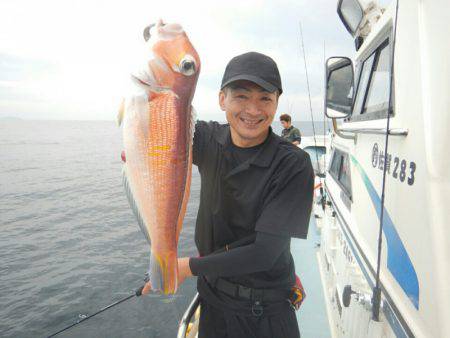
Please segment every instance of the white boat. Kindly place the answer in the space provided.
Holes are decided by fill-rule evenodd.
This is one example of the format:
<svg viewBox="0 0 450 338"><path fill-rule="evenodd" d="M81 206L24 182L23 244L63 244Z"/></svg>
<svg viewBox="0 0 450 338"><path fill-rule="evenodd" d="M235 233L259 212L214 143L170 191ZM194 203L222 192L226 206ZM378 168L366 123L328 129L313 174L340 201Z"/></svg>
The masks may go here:
<svg viewBox="0 0 450 338"><path fill-rule="evenodd" d="M343 119L339 127L334 119L334 132L331 145L332 153L324 184L326 197L325 210L316 220L322 225L319 263L333 337L450 337L450 230L448 223L450 212L446 206L450 201L450 158L445 139L450 133L450 44L450 2L446 0L401 0L393 3L384 11L374 3L358 0L340 0L338 10L342 21L355 40L357 51L353 62L349 58L336 57L328 59L326 67L326 85L325 104L327 116ZM380 302L377 302L377 284L380 288ZM382 237L379 236L382 216Z"/></svg>

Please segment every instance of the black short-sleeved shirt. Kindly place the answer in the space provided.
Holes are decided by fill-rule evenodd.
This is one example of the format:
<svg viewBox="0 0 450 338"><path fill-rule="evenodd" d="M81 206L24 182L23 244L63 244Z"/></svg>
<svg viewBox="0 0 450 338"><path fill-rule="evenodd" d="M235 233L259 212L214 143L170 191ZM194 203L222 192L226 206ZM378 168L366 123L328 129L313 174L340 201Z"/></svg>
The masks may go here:
<svg viewBox="0 0 450 338"><path fill-rule="evenodd" d="M205 256L239 239L258 231L292 237L306 238L312 204L314 177L312 166L307 153L273 133L271 129L267 138L254 156L236 166L236 162L234 158L229 125L224 125L214 122L198 121L195 129L193 149L193 163L198 166L201 177L201 185L200 204L196 221L195 239L200 255ZM289 288L295 281L295 272L293 260L288 246L270 271L255 273L226 278L231 281L246 286L256 288Z"/></svg>

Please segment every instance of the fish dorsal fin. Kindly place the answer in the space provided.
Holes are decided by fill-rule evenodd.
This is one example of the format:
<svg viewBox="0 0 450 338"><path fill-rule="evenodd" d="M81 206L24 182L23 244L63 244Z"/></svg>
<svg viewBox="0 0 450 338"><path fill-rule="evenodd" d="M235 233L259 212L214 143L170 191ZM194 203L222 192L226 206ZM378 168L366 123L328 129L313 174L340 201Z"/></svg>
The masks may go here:
<svg viewBox="0 0 450 338"><path fill-rule="evenodd" d="M151 240L144 220L139 209L139 207L134 197L134 196L131 185L130 185L127 173L126 164L123 167L122 173L123 177L123 183L127 197L129 203L138 222L139 226L144 234L149 244L151 244Z"/></svg>

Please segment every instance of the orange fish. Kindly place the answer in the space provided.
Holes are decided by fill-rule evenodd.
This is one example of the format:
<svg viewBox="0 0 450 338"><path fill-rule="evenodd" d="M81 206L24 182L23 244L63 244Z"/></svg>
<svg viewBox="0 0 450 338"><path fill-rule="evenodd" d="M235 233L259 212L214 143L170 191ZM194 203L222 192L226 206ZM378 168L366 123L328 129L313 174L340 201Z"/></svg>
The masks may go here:
<svg viewBox="0 0 450 338"><path fill-rule="evenodd" d="M123 137L126 159L123 169L123 179L128 199L140 226L149 243L151 252L149 277L152 289L167 294L176 293L178 268L177 259L177 246L189 196L191 179L194 114L191 104L200 70L200 60L198 55L181 26L177 24L164 24L161 20L155 25L151 25L144 30L144 37L150 54L142 70L131 75L134 85L134 93L123 101L119 113L118 122L123 125Z"/></svg>

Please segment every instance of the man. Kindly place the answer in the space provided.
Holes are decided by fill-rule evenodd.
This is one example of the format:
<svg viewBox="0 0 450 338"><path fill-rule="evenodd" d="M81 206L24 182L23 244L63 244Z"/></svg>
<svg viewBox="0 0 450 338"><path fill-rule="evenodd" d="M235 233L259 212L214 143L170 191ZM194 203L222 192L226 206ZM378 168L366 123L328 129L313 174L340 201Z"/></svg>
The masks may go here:
<svg viewBox="0 0 450 338"><path fill-rule="evenodd" d="M287 114L283 114L280 116L280 120L283 127L284 128L282 132L282 137L295 145L299 145L301 142L301 135L299 130L293 126L291 124L291 116Z"/></svg>
<svg viewBox="0 0 450 338"><path fill-rule="evenodd" d="M314 178L311 163L307 153L275 135L270 127L274 117L282 90L280 75L276 64L269 56L252 52L234 57L227 66L222 80L219 102L229 124L199 121L196 126L193 148L193 163L198 166L201 177L201 194L195 233L195 240L201 257L179 259L179 283L193 275L199 276L197 286L201 301L201 311L199 329L199 338L265 338L295 338L300 337L295 313L288 300L291 288L295 283L295 269L290 250L290 237L306 238L311 210Z"/></svg>

